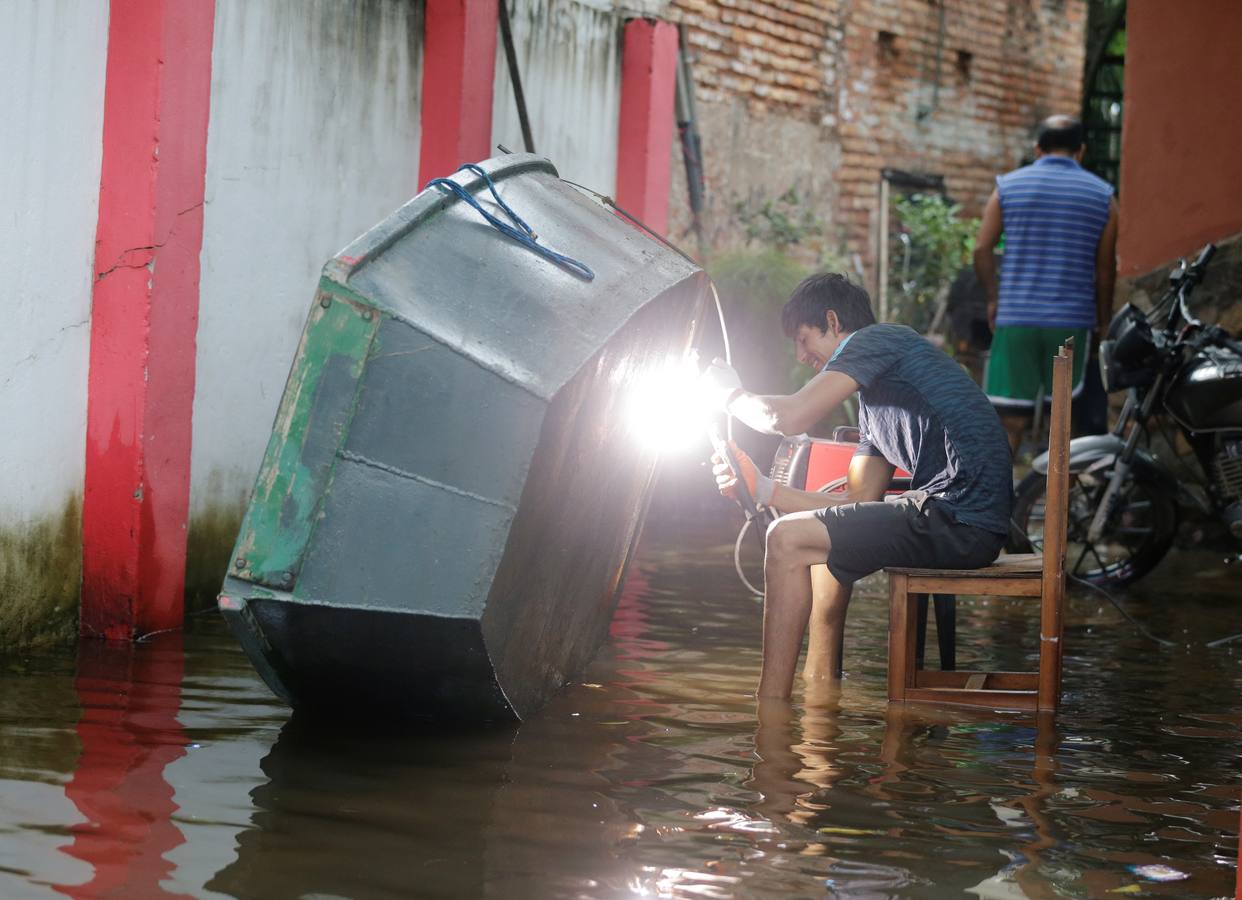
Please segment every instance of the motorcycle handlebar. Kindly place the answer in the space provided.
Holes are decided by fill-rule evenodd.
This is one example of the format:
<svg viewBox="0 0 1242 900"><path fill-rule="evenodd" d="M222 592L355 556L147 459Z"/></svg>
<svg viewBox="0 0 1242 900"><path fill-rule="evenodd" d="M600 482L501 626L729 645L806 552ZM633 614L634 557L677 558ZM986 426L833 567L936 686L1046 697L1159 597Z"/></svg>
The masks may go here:
<svg viewBox="0 0 1242 900"><path fill-rule="evenodd" d="M1187 267L1183 260L1182 271L1182 276L1177 280L1176 303L1170 311L1170 318L1167 327L1172 328L1176 314L1180 312L1181 317L1187 324L1195 326L1201 325L1198 319L1192 316L1187 305L1187 296L1203 278L1205 269L1217 249L1214 244L1208 243L1201 251L1194 263Z"/></svg>
<svg viewBox="0 0 1242 900"><path fill-rule="evenodd" d="M1209 242L1201 251L1192 268L1200 272L1204 269L1217 250L1216 245Z"/></svg>
<svg viewBox="0 0 1242 900"><path fill-rule="evenodd" d="M1229 349L1242 357L1242 342L1233 339L1227 330L1217 325L1210 325L1203 328L1196 339L1190 345L1195 352L1210 344L1215 345Z"/></svg>

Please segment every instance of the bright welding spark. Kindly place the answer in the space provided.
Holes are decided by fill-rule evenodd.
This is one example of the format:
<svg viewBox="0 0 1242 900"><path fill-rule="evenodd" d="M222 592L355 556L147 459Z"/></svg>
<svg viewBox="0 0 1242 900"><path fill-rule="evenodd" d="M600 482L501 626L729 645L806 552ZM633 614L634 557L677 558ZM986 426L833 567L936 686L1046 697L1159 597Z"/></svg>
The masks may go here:
<svg viewBox="0 0 1242 900"><path fill-rule="evenodd" d="M637 441L650 450L658 452L683 452L706 440L711 411L704 402L699 384L699 375L693 359L687 357L668 361L637 376L630 385L626 406L626 415L631 432Z"/></svg>

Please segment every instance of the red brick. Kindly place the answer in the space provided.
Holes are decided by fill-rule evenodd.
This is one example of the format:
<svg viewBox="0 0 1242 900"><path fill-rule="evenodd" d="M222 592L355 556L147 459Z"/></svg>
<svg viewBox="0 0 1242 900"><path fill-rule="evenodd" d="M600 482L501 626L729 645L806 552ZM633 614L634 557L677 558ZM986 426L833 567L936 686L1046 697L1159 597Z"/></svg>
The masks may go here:
<svg viewBox="0 0 1242 900"><path fill-rule="evenodd" d="M1086 0L1064 0L1056 4L988 0L947 6L940 69L939 107L919 123L914 112L932 98L933 59L940 34L936 6L921 0L672 0L669 16L687 24L696 55L695 70L699 105L741 102L754 118L776 117L818 124L823 148L806 162L808 170L833 159L833 171L816 170L817 189L806 196L830 227L822 246L852 248L870 265L874 250L873 224L880 170L886 166L943 174L951 194L967 214L976 214L991 190L995 175L1012 167L1027 149L1038 116L1077 109L1084 52ZM753 162L756 147L747 146L748 164L736 166L724 157L732 150L707 146L706 174L713 191L727 190L742 197L769 179ZM896 33L894 54L882 53L876 43L880 29ZM958 50L971 53L970 78L965 80L955 67ZM715 208L728 220L727 197L721 196ZM787 149L775 144L761 150L778 157ZM724 220L711 226L725 234L733 223Z"/></svg>

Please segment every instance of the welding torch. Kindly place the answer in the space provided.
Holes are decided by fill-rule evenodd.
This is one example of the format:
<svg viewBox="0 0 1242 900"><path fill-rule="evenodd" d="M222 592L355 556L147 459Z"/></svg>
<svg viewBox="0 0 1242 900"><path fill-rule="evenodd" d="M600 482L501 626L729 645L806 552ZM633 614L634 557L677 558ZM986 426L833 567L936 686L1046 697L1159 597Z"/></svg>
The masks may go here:
<svg viewBox="0 0 1242 900"><path fill-rule="evenodd" d="M748 518L755 518L761 516L760 508L751 493L739 461L730 443L723 437L719 423L713 423L709 429L709 438L716 454L728 464L735 476L734 494L736 501L746 514Z"/></svg>
<svg viewBox="0 0 1242 900"><path fill-rule="evenodd" d="M749 489L743 469L731 443L725 436L732 437L731 421L732 417L727 408L728 398L742 391L737 374L726 361L716 358L699 378L707 385L707 395L712 398L708 402L725 415L726 429L723 435L719 419L711 421L708 428L708 436L716 454L729 465L735 476L734 497L749 519L762 516L761 507Z"/></svg>

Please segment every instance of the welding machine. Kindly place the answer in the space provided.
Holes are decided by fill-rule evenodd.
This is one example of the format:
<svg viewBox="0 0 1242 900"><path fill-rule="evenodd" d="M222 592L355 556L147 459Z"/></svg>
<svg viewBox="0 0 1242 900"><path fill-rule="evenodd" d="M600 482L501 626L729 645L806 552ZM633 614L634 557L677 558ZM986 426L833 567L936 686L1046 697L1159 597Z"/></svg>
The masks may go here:
<svg viewBox="0 0 1242 900"><path fill-rule="evenodd" d="M858 446L859 430L853 427L842 426L834 429L831 439L817 438L804 434L784 438L775 453L769 477L780 484L800 490L836 493L845 491L850 462ZM909 489L910 475L899 469L894 474L889 493L898 493Z"/></svg>

